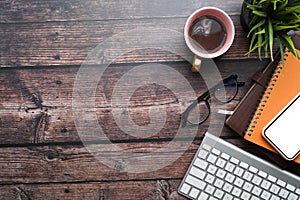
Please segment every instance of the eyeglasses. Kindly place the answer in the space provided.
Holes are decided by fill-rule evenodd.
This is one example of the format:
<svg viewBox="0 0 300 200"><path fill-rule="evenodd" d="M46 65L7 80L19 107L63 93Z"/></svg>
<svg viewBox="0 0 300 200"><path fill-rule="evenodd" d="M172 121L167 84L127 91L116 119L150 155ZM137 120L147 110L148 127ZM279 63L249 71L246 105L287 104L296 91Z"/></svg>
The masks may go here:
<svg viewBox="0 0 300 200"><path fill-rule="evenodd" d="M206 121L210 115L211 111L210 105L208 101L211 96L213 96L216 101L221 104L223 104L228 103L234 99L238 92L238 87L244 86L246 82L238 82L237 79L238 75L232 75L220 82L216 85L201 95L190 105L188 107L181 115L181 120L183 128L187 123L195 125L199 125Z"/></svg>

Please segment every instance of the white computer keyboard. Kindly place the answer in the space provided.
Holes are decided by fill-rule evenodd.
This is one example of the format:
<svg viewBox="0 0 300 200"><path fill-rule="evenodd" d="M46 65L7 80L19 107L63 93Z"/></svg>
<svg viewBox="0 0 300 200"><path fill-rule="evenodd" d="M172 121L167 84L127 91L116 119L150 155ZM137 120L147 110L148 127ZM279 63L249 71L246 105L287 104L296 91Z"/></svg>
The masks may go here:
<svg viewBox="0 0 300 200"><path fill-rule="evenodd" d="M179 193L191 199L204 200L217 200L215 199L229 200L233 199L238 200L242 199L247 200L259 200L263 199L268 200L276 200L280 199L289 200L300 200L300 177L285 171L221 139L207 132L187 172L178 189Z"/></svg>

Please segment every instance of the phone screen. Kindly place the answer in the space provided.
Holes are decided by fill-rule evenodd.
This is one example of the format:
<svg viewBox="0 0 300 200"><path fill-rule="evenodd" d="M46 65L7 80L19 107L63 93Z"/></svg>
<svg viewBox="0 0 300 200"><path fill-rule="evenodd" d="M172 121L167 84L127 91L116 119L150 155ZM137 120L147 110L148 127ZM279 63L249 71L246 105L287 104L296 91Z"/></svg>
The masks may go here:
<svg viewBox="0 0 300 200"><path fill-rule="evenodd" d="M300 92L294 99L290 101L288 105L275 116L268 125L264 127L263 131L263 135L268 142L285 158L289 160L295 159L300 152Z"/></svg>

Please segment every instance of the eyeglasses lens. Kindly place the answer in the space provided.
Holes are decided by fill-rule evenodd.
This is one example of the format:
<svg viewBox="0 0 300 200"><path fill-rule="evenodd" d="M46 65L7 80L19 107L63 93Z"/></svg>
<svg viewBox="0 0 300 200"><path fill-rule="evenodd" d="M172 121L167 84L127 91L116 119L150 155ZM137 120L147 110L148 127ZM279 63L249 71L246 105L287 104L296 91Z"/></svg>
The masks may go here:
<svg viewBox="0 0 300 200"><path fill-rule="evenodd" d="M188 121L192 124L197 124L201 123L206 120L210 113L209 106L205 101L200 101L197 105L197 106L192 109L189 114L187 120Z"/></svg>
<svg viewBox="0 0 300 200"><path fill-rule="evenodd" d="M227 103L234 99L237 93L238 89L238 84L236 80L231 80L227 82L229 83L225 83L224 87L218 89L214 91L214 95L216 99L222 103Z"/></svg>

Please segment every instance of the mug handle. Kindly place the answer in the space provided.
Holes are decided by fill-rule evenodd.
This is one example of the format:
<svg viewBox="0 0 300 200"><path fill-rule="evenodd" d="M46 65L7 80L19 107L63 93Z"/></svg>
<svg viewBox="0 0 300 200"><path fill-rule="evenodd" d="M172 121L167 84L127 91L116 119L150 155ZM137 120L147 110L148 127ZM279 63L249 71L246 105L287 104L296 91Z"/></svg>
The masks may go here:
<svg viewBox="0 0 300 200"><path fill-rule="evenodd" d="M192 68L192 72L197 73L199 73L202 62L202 60L199 56L195 55L193 61Z"/></svg>

